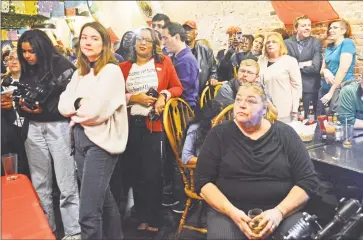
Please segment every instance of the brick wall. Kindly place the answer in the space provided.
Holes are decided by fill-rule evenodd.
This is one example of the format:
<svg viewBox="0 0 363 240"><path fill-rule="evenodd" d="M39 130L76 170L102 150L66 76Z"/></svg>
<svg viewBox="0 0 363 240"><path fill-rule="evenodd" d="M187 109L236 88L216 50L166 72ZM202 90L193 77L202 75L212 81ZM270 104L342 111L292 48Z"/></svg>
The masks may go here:
<svg viewBox="0 0 363 240"><path fill-rule="evenodd" d="M228 27L232 25L237 25L241 27L244 33L249 34L253 34L266 32L276 28L280 28L284 26L275 13L270 1L175 1L160 1L160 6L164 13L168 15L172 20L177 22L182 23L190 19L196 21L199 29L199 38L205 38L210 42L215 53L219 50L226 47L227 39L225 32ZM351 24L354 39L357 49L357 61L355 73L362 75L363 73L363 1L329 1L340 17L345 19ZM313 35L321 39L324 38L326 30L326 24L315 24L313 27ZM293 30L288 29L290 33Z"/></svg>

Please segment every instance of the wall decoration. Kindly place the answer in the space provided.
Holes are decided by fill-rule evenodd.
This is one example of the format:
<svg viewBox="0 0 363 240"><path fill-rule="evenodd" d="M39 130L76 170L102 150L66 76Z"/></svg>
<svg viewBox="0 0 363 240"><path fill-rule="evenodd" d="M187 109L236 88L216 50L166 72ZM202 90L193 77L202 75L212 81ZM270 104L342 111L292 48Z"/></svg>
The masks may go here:
<svg viewBox="0 0 363 240"><path fill-rule="evenodd" d="M31 26L35 24L39 24L43 22L49 18L39 15L27 15L23 14L7 13L2 13L1 16L1 28L4 29L17 29L22 28L27 26Z"/></svg>
<svg viewBox="0 0 363 240"><path fill-rule="evenodd" d="M8 39L13 41L17 41L18 39L17 31L15 30L9 30L8 33Z"/></svg>
<svg viewBox="0 0 363 240"><path fill-rule="evenodd" d="M19 1L11 1L11 6L14 6L15 13L20 14L24 14L25 12L25 2L21 0Z"/></svg>
<svg viewBox="0 0 363 240"><path fill-rule="evenodd" d="M142 13L148 18L149 18L153 17L154 13L152 6L150 2L151 1L136 1Z"/></svg>
<svg viewBox="0 0 363 240"><path fill-rule="evenodd" d="M9 0L2 0L1 3L1 12L4 13L8 13L9 11L9 9L10 5Z"/></svg>
<svg viewBox="0 0 363 240"><path fill-rule="evenodd" d="M65 15L65 9L64 4L66 3L62 2L56 2L56 3L54 7L52 12L51 13L51 17L64 17Z"/></svg>
<svg viewBox="0 0 363 240"><path fill-rule="evenodd" d="M24 14L31 15L37 15L38 13L38 4L37 2L39 1L33 0L26 0L28 1L24 1Z"/></svg>
<svg viewBox="0 0 363 240"><path fill-rule="evenodd" d="M2 41L7 40L8 40L8 35L7 31L2 29L1 32L1 39Z"/></svg>
<svg viewBox="0 0 363 240"><path fill-rule="evenodd" d="M64 1L66 10L68 8L74 8L82 4L86 4L86 1L80 1L82 0L76 1L72 1L66 0L68 1Z"/></svg>

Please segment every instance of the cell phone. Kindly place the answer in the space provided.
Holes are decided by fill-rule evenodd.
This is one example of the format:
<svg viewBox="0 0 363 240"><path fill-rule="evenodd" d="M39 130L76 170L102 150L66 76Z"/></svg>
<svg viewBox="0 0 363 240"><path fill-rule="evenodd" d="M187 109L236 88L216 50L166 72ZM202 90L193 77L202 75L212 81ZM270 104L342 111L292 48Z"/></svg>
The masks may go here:
<svg viewBox="0 0 363 240"><path fill-rule="evenodd" d="M157 98L159 94L154 88L150 88L147 92L146 95L156 98Z"/></svg>
<svg viewBox="0 0 363 240"><path fill-rule="evenodd" d="M242 36L243 36L242 32L237 32L236 35L237 40L240 42L242 41Z"/></svg>
<svg viewBox="0 0 363 240"><path fill-rule="evenodd" d="M15 89L9 89L1 91L1 95L3 95L11 93L12 94L14 90Z"/></svg>

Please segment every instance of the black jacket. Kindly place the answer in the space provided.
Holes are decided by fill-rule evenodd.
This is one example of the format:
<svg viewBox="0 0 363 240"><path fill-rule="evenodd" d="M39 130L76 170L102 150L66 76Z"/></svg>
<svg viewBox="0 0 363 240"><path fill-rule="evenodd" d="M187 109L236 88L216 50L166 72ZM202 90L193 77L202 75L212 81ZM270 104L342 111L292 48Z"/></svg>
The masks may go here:
<svg viewBox="0 0 363 240"><path fill-rule="evenodd" d="M54 90L51 95L47 100L45 104L41 106L43 109L42 113L38 114L33 114L23 111L18 107L19 115L25 117L25 120L30 120L42 122L48 122L64 120L67 119L61 115L58 110L58 104L61 93L65 90L66 84L69 84L70 78L64 80L65 85ZM53 78L57 79L66 71L70 69L75 70L75 68L73 64L63 56L54 55L52 59L52 66L50 72ZM38 70L36 66L32 67L28 74L21 74L19 82L28 84L33 87L40 86L36 83L44 76L38 76Z"/></svg>
<svg viewBox="0 0 363 240"><path fill-rule="evenodd" d="M252 54L251 52L243 53L242 52L238 53L238 54L234 52L234 50L230 48L221 60L218 67L218 74L219 78L217 79L220 81L228 81L232 79L237 77L237 72L241 61L245 60L246 59L252 59L256 61L257 62L258 61L257 57Z"/></svg>
<svg viewBox="0 0 363 240"><path fill-rule="evenodd" d="M197 41L196 42L194 48L192 51L197 60L199 68L199 76L198 74L199 82L199 93L201 93L206 86L207 81L212 78L217 79L218 79L217 74L217 66L216 61L214 57L213 50L211 49L207 46Z"/></svg>
<svg viewBox="0 0 363 240"><path fill-rule="evenodd" d="M301 53L300 53L298 49L296 36L293 36L286 40L285 39L285 44L288 50L288 55L289 55L297 59L298 62L312 61L312 66L306 66L300 69L302 78L303 92L306 93L317 93L320 88L321 78L320 73L322 62L322 41L315 38L311 36L306 39L306 43Z"/></svg>

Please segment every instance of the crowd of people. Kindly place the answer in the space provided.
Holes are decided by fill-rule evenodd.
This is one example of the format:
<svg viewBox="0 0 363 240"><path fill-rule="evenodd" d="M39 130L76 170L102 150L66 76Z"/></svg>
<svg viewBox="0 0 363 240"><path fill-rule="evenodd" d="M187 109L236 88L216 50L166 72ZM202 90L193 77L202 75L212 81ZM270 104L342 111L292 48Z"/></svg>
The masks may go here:
<svg viewBox="0 0 363 240"><path fill-rule="evenodd" d="M21 35L16 48L2 52L1 153L17 152L19 159L19 172L29 176L38 195L52 231L56 234L56 227L53 200L53 178L60 191L60 210L66 239L122 239L120 196L126 195L132 187L135 204L135 213L140 231L158 232L163 223L162 206L171 207L176 214L185 210L186 196L177 163L164 133L161 116L167 100L180 96L195 112L195 119L189 124L181 157L184 164L196 164L196 190L209 205L207 216L208 239L259 239L283 233L298 220L301 207L317 192L318 180L305 146L293 129L284 123L297 119L299 103L303 102L306 117L311 101L317 115L335 112L358 128L363 128L363 80L357 81L354 76L356 50L349 23L341 18L328 23L325 53L323 53L323 42L311 36L312 22L306 15L295 18L294 26L296 34L289 37L281 34L281 29L258 35L243 34L240 27L232 26L227 29L228 47L214 54L207 40L197 38L199 30L195 21L189 20L182 24L171 21L169 17L159 13L152 18L151 26L126 32L120 41L113 43L105 27L97 22L86 23L72 42L72 49L66 51L62 46L54 46L47 34L40 30L28 30ZM264 230L257 234L251 231L249 224L254 220L246 215L247 210L258 207L265 211L259 216ZM222 123L212 129L212 120L226 107L234 103L233 120ZM200 96L205 87L213 88L218 84L223 84L214 98L200 108Z"/></svg>

